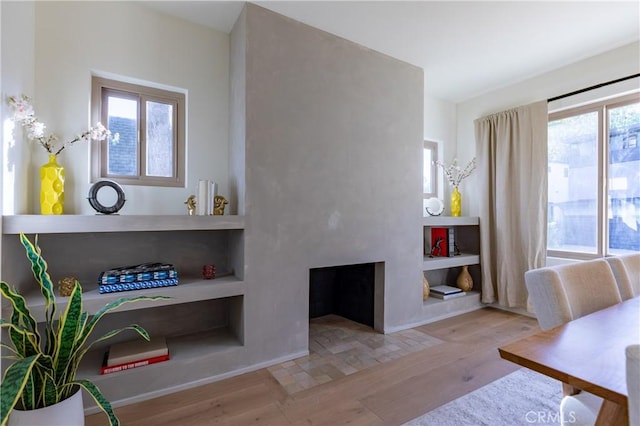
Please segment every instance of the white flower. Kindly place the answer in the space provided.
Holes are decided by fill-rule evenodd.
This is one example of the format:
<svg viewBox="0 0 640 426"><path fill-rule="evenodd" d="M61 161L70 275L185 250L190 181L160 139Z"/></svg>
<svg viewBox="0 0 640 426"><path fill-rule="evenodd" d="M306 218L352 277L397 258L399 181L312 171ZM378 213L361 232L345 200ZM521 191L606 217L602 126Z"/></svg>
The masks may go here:
<svg viewBox="0 0 640 426"><path fill-rule="evenodd" d="M74 139L62 144L56 151L54 146L58 138L55 134L45 136L44 130L46 126L37 120L31 103L31 99L25 95L19 97L9 96L7 100L13 111L13 121L20 122L27 132L27 137L31 140L37 140L45 149L50 154L57 155L63 151L68 144L72 144L78 141L85 141L96 140L101 141L108 138L112 133L100 123L77 136ZM114 140L120 139L118 134L117 136Z"/></svg>
<svg viewBox="0 0 640 426"><path fill-rule="evenodd" d="M27 134L30 139L35 139L42 138L44 135L44 130L46 126L42 123L37 121L35 121L27 127Z"/></svg>
<svg viewBox="0 0 640 426"><path fill-rule="evenodd" d="M19 99L13 96L9 97L9 103L13 106L14 110L14 116L17 121L22 121L28 119L34 115L32 106L30 104L30 99L23 94Z"/></svg>
<svg viewBox="0 0 640 426"><path fill-rule="evenodd" d="M451 165L447 166L446 164L442 162L437 160L434 162L437 166L442 167L445 175L447 179L452 186L456 188L460 185L461 181L470 175L476 166L476 158L474 157L465 167L464 169L461 169L457 162L457 158L454 159Z"/></svg>
<svg viewBox="0 0 640 426"><path fill-rule="evenodd" d="M108 131L99 121L96 126L91 128L90 131L91 139L101 141L105 139L110 135L110 131Z"/></svg>

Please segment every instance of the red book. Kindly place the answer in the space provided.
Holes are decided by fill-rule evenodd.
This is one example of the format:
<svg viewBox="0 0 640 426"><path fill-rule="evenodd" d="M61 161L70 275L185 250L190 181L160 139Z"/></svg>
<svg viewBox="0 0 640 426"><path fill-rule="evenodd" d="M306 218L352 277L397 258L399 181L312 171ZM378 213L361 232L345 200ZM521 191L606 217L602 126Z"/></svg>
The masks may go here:
<svg viewBox="0 0 640 426"><path fill-rule="evenodd" d="M109 366L107 365L108 351L105 355L103 363L100 373L102 375L144 366L168 360L170 359L170 355L168 354L138 360L115 365Z"/></svg>
<svg viewBox="0 0 640 426"><path fill-rule="evenodd" d="M431 250L430 254L435 257L449 257L449 233L447 228L431 227Z"/></svg>

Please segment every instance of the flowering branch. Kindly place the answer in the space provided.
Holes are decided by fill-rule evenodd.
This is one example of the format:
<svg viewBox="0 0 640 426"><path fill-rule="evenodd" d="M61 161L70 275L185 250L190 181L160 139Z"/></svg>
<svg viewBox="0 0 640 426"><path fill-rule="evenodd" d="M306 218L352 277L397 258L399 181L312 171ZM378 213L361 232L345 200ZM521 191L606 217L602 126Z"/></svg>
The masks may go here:
<svg viewBox="0 0 640 426"><path fill-rule="evenodd" d="M471 175L476 166L476 159L475 157L465 166L464 170L460 168L457 163L457 158L453 160L452 164L448 166L444 163L438 160L433 163L442 168L447 179L452 186L456 188L460 185L461 181Z"/></svg>
<svg viewBox="0 0 640 426"><path fill-rule="evenodd" d="M22 127L26 129L28 138L39 142L42 147L50 154L57 155L61 153L67 146L80 141L87 141L94 140L101 141L107 139L112 133L99 123L64 144L57 149L55 149L56 142L59 138L54 134L45 136L44 131L46 127L42 122L38 121L31 104L31 99L25 95L19 97L13 96L8 97L8 102L13 111L13 120L21 123ZM120 138L116 132L112 139L116 141Z"/></svg>

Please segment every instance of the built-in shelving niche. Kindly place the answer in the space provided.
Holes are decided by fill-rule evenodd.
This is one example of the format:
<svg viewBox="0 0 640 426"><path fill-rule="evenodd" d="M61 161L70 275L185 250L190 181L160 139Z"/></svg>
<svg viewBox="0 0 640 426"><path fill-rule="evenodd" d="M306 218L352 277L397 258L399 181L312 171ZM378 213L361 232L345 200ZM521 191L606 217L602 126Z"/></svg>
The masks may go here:
<svg viewBox="0 0 640 426"><path fill-rule="evenodd" d="M168 296L166 300L126 304L104 317L93 337L98 338L106 331L133 323L143 326L153 336L166 336L172 359L161 363L105 375L98 374L107 345L120 341L138 338L134 332L128 331L94 348L85 358L78 373L80 377L93 379L108 400L120 402L142 400L187 383L197 383L204 376L209 378L223 376L236 367L237 355L244 350L244 296L247 289L244 280L244 218L237 216L75 216L71 215L53 216L3 216L2 253L2 278L24 295L37 321L44 321L44 301L35 282L18 235L23 231L33 240L36 234L54 284L62 277L75 276L83 286L83 309L92 315L107 303L124 296L147 295ZM147 262L164 262L174 264L179 274L178 286L105 294L99 294L97 280L100 272L111 268L137 264ZM213 263L216 267L216 279L207 280L202 279L202 266ZM57 296L58 313L65 308L68 298ZM12 312L3 298L2 315L5 319ZM91 401L85 401L85 408L96 409Z"/></svg>
<svg viewBox="0 0 640 426"><path fill-rule="evenodd" d="M243 296L222 298L189 303L167 305L153 309L133 310L109 314L109 320L98 324L94 332L94 337L98 337L115 328L125 327L130 324L138 324L147 330L151 337L158 336L166 336L172 364L181 364L185 362L192 362L199 357L209 356L216 352L239 347L243 344L242 322ZM99 377L99 368L103 356L109 345L121 341L141 339L134 331L126 331L113 338L96 345L85 359L81 369L82 377Z"/></svg>

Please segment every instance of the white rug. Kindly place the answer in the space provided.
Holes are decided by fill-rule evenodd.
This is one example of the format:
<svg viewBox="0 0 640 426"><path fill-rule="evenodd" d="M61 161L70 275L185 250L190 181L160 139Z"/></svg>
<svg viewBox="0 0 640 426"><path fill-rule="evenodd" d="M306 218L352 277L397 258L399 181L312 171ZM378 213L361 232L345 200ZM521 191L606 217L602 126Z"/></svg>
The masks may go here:
<svg viewBox="0 0 640 426"><path fill-rule="evenodd" d="M407 426L495 426L544 425L560 425L559 405L562 397L562 388L560 382L530 370L523 368L470 393L435 409L405 424Z"/></svg>

